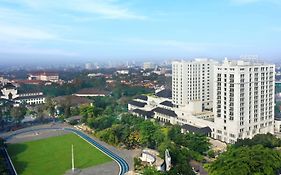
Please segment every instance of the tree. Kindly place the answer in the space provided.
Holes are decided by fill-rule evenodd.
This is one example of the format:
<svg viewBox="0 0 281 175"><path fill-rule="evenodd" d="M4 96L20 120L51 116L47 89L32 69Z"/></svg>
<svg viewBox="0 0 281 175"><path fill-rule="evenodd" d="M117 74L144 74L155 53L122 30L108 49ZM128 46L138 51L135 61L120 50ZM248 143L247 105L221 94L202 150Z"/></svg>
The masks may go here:
<svg viewBox="0 0 281 175"><path fill-rule="evenodd" d="M210 144L208 138L204 135L198 134L189 133L185 134L183 139L182 141L182 145L187 147L192 150L201 154L209 150L209 148Z"/></svg>
<svg viewBox="0 0 281 175"><path fill-rule="evenodd" d="M142 145L146 146L150 148L154 148L156 145L156 141L154 139L154 134L156 130L156 126L150 121L145 121L140 124L140 130L141 138L140 136L141 144L144 144Z"/></svg>
<svg viewBox="0 0 281 175"><path fill-rule="evenodd" d="M5 145L5 140L4 139L0 137L0 148L4 147Z"/></svg>
<svg viewBox="0 0 281 175"><path fill-rule="evenodd" d="M71 116L71 108L70 110L71 106L71 97L69 96L68 95L62 103L61 102L61 106L63 109L63 113L65 118L67 118Z"/></svg>
<svg viewBox="0 0 281 175"><path fill-rule="evenodd" d="M188 163L182 163L178 164L171 168L171 170L166 174L171 175L195 175L195 174L192 169Z"/></svg>
<svg viewBox="0 0 281 175"><path fill-rule="evenodd" d="M142 166L142 162L140 158L134 157L133 161L134 159L134 169L137 170Z"/></svg>
<svg viewBox="0 0 281 175"><path fill-rule="evenodd" d="M19 122L23 119L25 114L26 114L26 108L22 106L18 106L20 107L13 107L11 110L10 115L18 122Z"/></svg>
<svg viewBox="0 0 281 175"><path fill-rule="evenodd" d="M125 145L128 146L126 147L130 149L135 147L138 146L139 146L140 142L140 135L139 131L134 131L130 133L128 138L126 140Z"/></svg>
<svg viewBox="0 0 281 175"><path fill-rule="evenodd" d="M141 174L146 175L159 175L163 174L161 173L154 168L152 167L147 167L143 169L143 173Z"/></svg>
<svg viewBox="0 0 281 175"><path fill-rule="evenodd" d="M54 116L55 112L55 104L56 106L55 102L50 98L52 97L47 97L45 101L45 105L46 109L49 113L50 116Z"/></svg>
<svg viewBox="0 0 281 175"><path fill-rule="evenodd" d="M80 115L88 117L93 117L94 113L94 108L96 107L89 105L84 105L80 107L79 111Z"/></svg>
<svg viewBox="0 0 281 175"><path fill-rule="evenodd" d="M168 138L178 144L182 144L181 143L183 139L182 137L183 135L181 132L181 127L178 125L174 125L176 126L172 126L170 130L169 128L168 134Z"/></svg>
<svg viewBox="0 0 281 175"><path fill-rule="evenodd" d="M44 107L42 106L37 106L37 117L39 120L43 120L44 114Z"/></svg>
<svg viewBox="0 0 281 175"><path fill-rule="evenodd" d="M216 153L215 152L214 150L209 150L207 153L208 157L213 158L214 158Z"/></svg>
<svg viewBox="0 0 281 175"><path fill-rule="evenodd" d="M277 170L281 168L281 155L278 151L263 147L262 145L256 145L251 147L247 146L240 147L236 148L235 147L231 147L225 152L218 157L214 162L210 164L209 168L209 173L212 175L222 174L227 175L234 175L238 174L249 175L253 174L260 175L271 175L275 174Z"/></svg>
<svg viewBox="0 0 281 175"><path fill-rule="evenodd" d="M161 128L157 128L153 135L153 139L155 142L155 147L159 147L157 146L164 141L165 137L165 136L162 131Z"/></svg>
<svg viewBox="0 0 281 175"><path fill-rule="evenodd" d="M281 146L281 139L280 139L273 135L269 133L265 134L260 134L256 135L251 139L238 139L234 146L236 147L245 146L251 146L259 144L264 146L265 147L272 148Z"/></svg>
<svg viewBox="0 0 281 175"><path fill-rule="evenodd" d="M192 150L201 154L209 150L209 148L210 144L208 139L205 135L189 133L183 134L182 135L180 126L172 126L168 133L168 137L178 145L184 146Z"/></svg>

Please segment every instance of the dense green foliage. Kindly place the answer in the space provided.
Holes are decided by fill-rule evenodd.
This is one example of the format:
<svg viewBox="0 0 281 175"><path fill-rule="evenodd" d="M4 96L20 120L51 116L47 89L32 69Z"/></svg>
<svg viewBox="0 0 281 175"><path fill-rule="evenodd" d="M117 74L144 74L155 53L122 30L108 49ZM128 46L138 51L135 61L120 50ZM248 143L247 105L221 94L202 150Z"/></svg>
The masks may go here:
<svg viewBox="0 0 281 175"><path fill-rule="evenodd" d="M8 145L8 151L15 166L18 173L22 175L40 174L41 175L59 175L64 174L67 170L71 169L71 147L72 143L74 146L75 162L75 166L80 169L89 167L111 161L111 159L76 135L72 134L68 134L63 136L53 137L49 138L40 140L17 144Z"/></svg>
<svg viewBox="0 0 281 175"><path fill-rule="evenodd" d="M184 146L189 148L189 149L202 154L210 149L209 148L210 145L206 136L198 134L181 134L181 130L180 126L174 126L176 127L172 127L168 134L171 140L175 142L176 144Z"/></svg>
<svg viewBox="0 0 281 175"><path fill-rule="evenodd" d="M56 96L69 95L74 93L84 88L92 88L103 89L106 87L106 83L104 78L100 78L92 79L85 77L77 77L71 82L73 83L66 83L62 85L58 84L46 85L48 86L42 85L34 85L26 84L21 86L21 89L26 90L43 91L44 94L48 96Z"/></svg>
<svg viewBox="0 0 281 175"><path fill-rule="evenodd" d="M134 87L122 84L117 84L112 90L112 95L115 99L119 99L124 96L131 97L137 95L148 93L151 93L152 91L152 90L147 88L136 86L137 87L133 86Z"/></svg>
<svg viewBox="0 0 281 175"><path fill-rule="evenodd" d="M22 105L18 106L20 107L15 107L9 102L5 100L4 100L0 102L0 126L1 128L3 124L4 126L4 121L8 119L11 119L11 116L15 121L19 121L24 118L24 116L26 113L27 109Z"/></svg>
<svg viewBox="0 0 281 175"><path fill-rule="evenodd" d="M24 106L20 106L18 107L14 107L11 109L10 114L15 120L19 122L20 121L23 119L25 114L26 114L26 110L27 110Z"/></svg>
<svg viewBox="0 0 281 175"><path fill-rule="evenodd" d="M235 148L231 148L227 151L218 157L219 158L210 165L209 170L211 175L235 175L239 174L248 175L272 175L276 174L276 170L280 169L281 165L281 156L280 152L273 150L269 148L266 148L261 145L250 146L246 146Z"/></svg>
<svg viewBox="0 0 281 175"><path fill-rule="evenodd" d="M161 173L154 168L152 167L146 167L143 169L143 173L141 174L146 175L161 175Z"/></svg>
<svg viewBox="0 0 281 175"><path fill-rule="evenodd" d="M261 145L265 147L271 148L280 147L281 145L281 139L276 138L275 136L269 133L267 134L260 134L256 135L251 139L238 139L234 146L236 147L245 146L252 146L260 144Z"/></svg>
<svg viewBox="0 0 281 175"><path fill-rule="evenodd" d="M233 145L229 147L227 151L220 155L214 162L209 165L209 171L211 175L215 175L219 174L230 175L241 174L250 175L254 174L255 175L274 175L277 171L281 169L281 153L273 148L281 146L281 140L273 135L268 133L269 134L259 134L255 136L251 139L244 139L239 140Z"/></svg>

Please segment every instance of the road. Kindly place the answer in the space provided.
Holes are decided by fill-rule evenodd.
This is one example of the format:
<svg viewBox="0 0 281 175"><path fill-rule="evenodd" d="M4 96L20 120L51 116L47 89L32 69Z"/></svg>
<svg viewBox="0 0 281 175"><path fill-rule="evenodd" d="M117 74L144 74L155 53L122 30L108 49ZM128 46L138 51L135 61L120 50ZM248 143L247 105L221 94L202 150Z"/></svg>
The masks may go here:
<svg viewBox="0 0 281 175"><path fill-rule="evenodd" d="M127 172L129 171L129 166L127 162L122 158L105 147L83 132L73 128L67 127L60 127L55 126L55 127L34 128L25 128L25 129L13 132L2 137L7 140L8 140L12 138L17 135L33 131L48 130L63 130L71 132L77 135L101 151L105 154L112 158L118 165L119 167L119 175L123 175Z"/></svg>

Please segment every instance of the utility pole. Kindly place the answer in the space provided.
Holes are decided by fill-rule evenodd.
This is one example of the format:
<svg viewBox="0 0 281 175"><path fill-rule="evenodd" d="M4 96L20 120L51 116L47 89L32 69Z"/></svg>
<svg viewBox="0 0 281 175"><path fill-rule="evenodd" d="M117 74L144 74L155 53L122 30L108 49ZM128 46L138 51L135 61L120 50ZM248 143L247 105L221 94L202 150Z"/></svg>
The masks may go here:
<svg viewBox="0 0 281 175"><path fill-rule="evenodd" d="M73 143L72 145L72 172L74 173L75 168L74 167L74 149L73 151L74 147L73 149Z"/></svg>

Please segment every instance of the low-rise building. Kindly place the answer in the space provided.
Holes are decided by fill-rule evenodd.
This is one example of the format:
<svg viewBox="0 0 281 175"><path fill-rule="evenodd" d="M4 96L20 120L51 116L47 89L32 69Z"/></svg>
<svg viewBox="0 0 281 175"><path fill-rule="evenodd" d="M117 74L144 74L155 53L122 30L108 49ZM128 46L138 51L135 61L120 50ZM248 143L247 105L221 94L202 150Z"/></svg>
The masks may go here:
<svg viewBox="0 0 281 175"><path fill-rule="evenodd" d="M142 117L146 119L153 119L163 123L177 124L182 126L182 132L186 132L199 133L211 136L211 132L214 128L214 116L212 111L208 111L206 110L202 111L202 105L200 101L194 101L190 102L187 106L180 108L175 107L171 99L171 91L166 89L155 92L155 94L136 96L133 100L128 103L128 110L133 114L139 117ZM193 126L193 128L189 127L185 126Z"/></svg>
<svg viewBox="0 0 281 175"><path fill-rule="evenodd" d="M109 92L105 91L92 88L84 88L86 89L82 89L73 95L76 95L74 96L85 97L92 97L101 96L105 96L109 95Z"/></svg>
<svg viewBox="0 0 281 175"><path fill-rule="evenodd" d="M31 105L36 104L40 104L45 103L45 97L43 94L43 92L31 91L24 91L18 87L17 87L11 83L7 83L1 88L0 93L0 98L2 99L6 99L12 101L16 103L28 104Z"/></svg>
<svg viewBox="0 0 281 175"><path fill-rule="evenodd" d="M58 73L50 72L35 72L33 73L29 73L28 76L28 80L38 80L43 81L58 82L59 80L59 75Z"/></svg>

